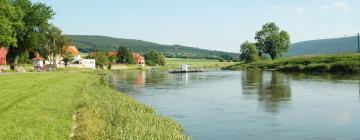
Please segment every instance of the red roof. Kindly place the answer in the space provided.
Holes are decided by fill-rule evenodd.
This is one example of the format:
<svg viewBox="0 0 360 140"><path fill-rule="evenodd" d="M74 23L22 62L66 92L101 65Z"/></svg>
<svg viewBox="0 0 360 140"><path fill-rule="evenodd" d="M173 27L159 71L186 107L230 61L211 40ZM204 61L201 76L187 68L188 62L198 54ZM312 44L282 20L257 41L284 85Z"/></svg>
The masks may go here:
<svg viewBox="0 0 360 140"><path fill-rule="evenodd" d="M35 54L35 58L31 59L35 61L40 61L44 59L42 58L41 58L39 53L37 51Z"/></svg>

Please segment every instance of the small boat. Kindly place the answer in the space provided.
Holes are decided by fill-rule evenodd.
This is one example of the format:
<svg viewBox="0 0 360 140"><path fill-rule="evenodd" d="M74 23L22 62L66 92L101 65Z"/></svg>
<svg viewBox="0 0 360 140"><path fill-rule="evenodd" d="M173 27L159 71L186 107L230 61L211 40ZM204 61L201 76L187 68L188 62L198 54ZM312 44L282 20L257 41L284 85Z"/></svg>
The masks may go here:
<svg viewBox="0 0 360 140"><path fill-rule="evenodd" d="M206 72L203 70L197 70L199 69L194 70L190 70L188 69L188 65L184 64L181 66L181 70L170 71L169 73L193 73L202 72Z"/></svg>

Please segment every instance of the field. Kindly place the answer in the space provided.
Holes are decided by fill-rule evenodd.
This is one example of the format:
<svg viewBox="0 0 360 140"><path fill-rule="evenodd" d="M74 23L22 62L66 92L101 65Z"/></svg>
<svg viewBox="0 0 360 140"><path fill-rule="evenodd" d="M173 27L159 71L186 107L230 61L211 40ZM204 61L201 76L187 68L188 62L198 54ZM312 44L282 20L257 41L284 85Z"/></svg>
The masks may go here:
<svg viewBox="0 0 360 140"><path fill-rule="evenodd" d="M59 73L42 73L12 74L0 75L0 83L1 87L0 94L0 139L68 139L70 135L72 122L72 116L75 111L76 105L76 98L89 76L89 75L78 73Z"/></svg>
<svg viewBox="0 0 360 140"><path fill-rule="evenodd" d="M166 58L166 66L168 67L177 68L181 66L183 64L187 64L191 66L189 67L207 68L220 68L228 66L235 64L237 63L235 62L219 62L218 60L202 59L188 59L170 58Z"/></svg>
<svg viewBox="0 0 360 140"><path fill-rule="evenodd" d="M171 119L157 115L153 109L137 102L136 100L121 93L114 91L107 86L107 80L103 73L98 74L93 71L63 70L62 72L40 73L26 73L20 74L16 73L6 74L0 74L0 82L1 86L0 95L0 139L70 139L70 133L74 134L73 139L139 139L143 138L150 139L187 139L181 127ZM71 131L75 123L76 127L75 131ZM77 118L73 122L73 115Z"/></svg>
<svg viewBox="0 0 360 140"><path fill-rule="evenodd" d="M277 59L273 60L264 60L252 63L240 63L226 67L225 69L233 70L250 69L270 69L282 71L303 72L320 72L343 73L360 73L360 54L333 54L329 55L311 55L307 56L287 57Z"/></svg>

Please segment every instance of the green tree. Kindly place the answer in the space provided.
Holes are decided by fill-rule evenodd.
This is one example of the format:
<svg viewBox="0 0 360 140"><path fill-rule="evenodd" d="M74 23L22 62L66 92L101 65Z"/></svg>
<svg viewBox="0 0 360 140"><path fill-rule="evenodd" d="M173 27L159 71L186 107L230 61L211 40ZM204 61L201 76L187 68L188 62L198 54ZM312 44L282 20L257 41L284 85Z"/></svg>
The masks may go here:
<svg viewBox="0 0 360 140"><path fill-rule="evenodd" d="M125 47L120 47L118 50L117 62L119 63L126 64L132 64L134 63L134 59L132 53Z"/></svg>
<svg viewBox="0 0 360 140"><path fill-rule="evenodd" d="M7 60L10 65L11 69L15 69L17 63L18 57L30 51L39 50L44 47L47 41L47 33L49 29L50 23L49 25L49 20L53 17L55 13L53 11L50 7L42 3L33 3L28 0L13 0L12 5L17 8L19 8L25 13L21 20L24 24L23 28L16 29L16 35L17 45L10 45L8 49Z"/></svg>
<svg viewBox="0 0 360 140"><path fill-rule="evenodd" d="M57 27L53 25L50 25L50 27L47 33L47 43L44 50L46 50L46 52L45 54L49 57L46 57L50 59L48 60L52 62L55 64L55 58L57 55L61 55L64 53L64 49L69 43L70 42L68 38L64 35L62 35L62 31Z"/></svg>
<svg viewBox="0 0 360 140"><path fill-rule="evenodd" d="M247 41L243 43L240 48L241 50L240 58L243 60L245 60L246 63L249 63L257 61L259 59L258 52L257 48L256 48L255 44L248 41Z"/></svg>
<svg viewBox="0 0 360 140"><path fill-rule="evenodd" d="M111 63L109 58L107 54L108 53L102 52L98 52L97 54L96 52L95 59L97 68L98 66L101 70L102 68L103 70L104 66L107 66L111 68L112 67L108 65Z"/></svg>
<svg viewBox="0 0 360 140"><path fill-rule="evenodd" d="M152 50L148 52L147 52L144 57L145 59L145 63L150 66L163 65L161 66L165 65L165 59L164 55L163 55L160 53L153 50Z"/></svg>
<svg viewBox="0 0 360 140"><path fill-rule="evenodd" d="M65 67L67 67L69 62L71 62L74 58L73 54L69 52L65 53L63 55L63 60L65 64Z"/></svg>
<svg viewBox="0 0 360 140"><path fill-rule="evenodd" d="M16 30L20 30L24 28L24 24L22 20L24 13L20 8L16 7L13 6L10 0L0 0L0 47L3 47L7 48L11 46L17 47L17 37L16 39L17 34Z"/></svg>
<svg viewBox="0 0 360 140"><path fill-rule="evenodd" d="M272 60L282 55L283 53L288 51L288 50L291 46L290 38L289 34L285 31L281 30L280 32L280 29L275 23L270 22L263 25L261 30L256 32L256 34L255 38L257 42L256 47L258 51L258 54L261 58L263 54L269 54Z"/></svg>

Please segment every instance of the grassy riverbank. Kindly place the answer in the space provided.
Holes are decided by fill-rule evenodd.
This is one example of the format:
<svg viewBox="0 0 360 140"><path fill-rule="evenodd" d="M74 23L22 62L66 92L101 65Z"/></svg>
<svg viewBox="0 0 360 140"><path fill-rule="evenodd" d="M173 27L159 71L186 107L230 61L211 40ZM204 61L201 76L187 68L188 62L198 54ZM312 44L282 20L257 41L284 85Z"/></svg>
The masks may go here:
<svg viewBox="0 0 360 140"><path fill-rule="evenodd" d="M263 70L272 69L280 71L297 72L322 72L345 73L360 73L360 54L333 54L329 55L321 55L307 56L289 57L281 58L273 60L264 60L252 63L240 63L226 67L225 69L232 70L255 69L261 69Z"/></svg>
<svg viewBox="0 0 360 140"><path fill-rule="evenodd" d="M166 65L164 66L160 66L156 67L158 71L159 70L165 70L163 71L171 70L175 70L180 69L180 68L182 64L186 64L190 66L190 69L202 68L205 69L221 68L236 64L236 62L219 62L218 60L202 59L188 59L170 58L166 58Z"/></svg>
<svg viewBox="0 0 360 140"><path fill-rule="evenodd" d="M123 94L112 90L106 85L107 81L93 71L78 71L69 71L46 73L36 73L6 74L0 75L0 83L1 87L0 94L0 139L69 139L72 132L72 128L76 123L75 135L74 139L186 139L181 126L176 123L171 119L162 117L156 114L153 109L141 104L134 99ZM76 122L72 119L74 114L76 114Z"/></svg>

